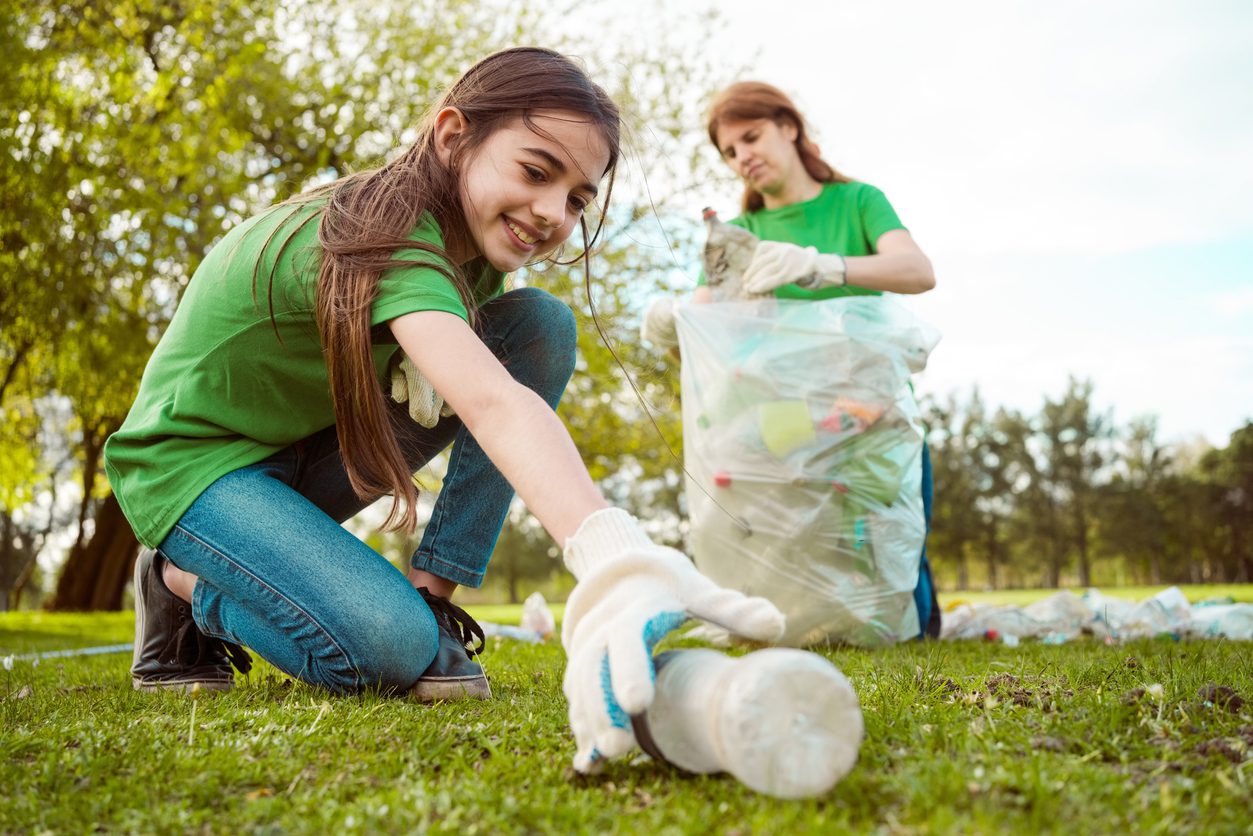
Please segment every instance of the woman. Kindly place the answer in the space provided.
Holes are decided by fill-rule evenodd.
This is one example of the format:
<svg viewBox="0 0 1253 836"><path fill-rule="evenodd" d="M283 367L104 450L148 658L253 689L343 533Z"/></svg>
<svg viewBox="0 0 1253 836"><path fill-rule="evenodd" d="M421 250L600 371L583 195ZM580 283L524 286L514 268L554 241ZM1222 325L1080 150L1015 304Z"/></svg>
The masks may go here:
<svg viewBox="0 0 1253 836"><path fill-rule="evenodd" d="M708 122L708 135L724 161L743 180L742 214L728 223L743 227L761 239L742 277L743 289L750 294L772 294L778 298L814 300L856 295L913 294L929 291L936 285L932 266L879 188L844 177L822 158L816 145L807 135L805 121L795 104L782 91L763 82L747 81L731 85L714 98ZM940 617L924 543L918 588L914 592L923 635L938 636ZM925 516L929 525L932 494L930 456L924 443L922 486ZM701 281L692 301L712 301L712 293Z"/></svg>

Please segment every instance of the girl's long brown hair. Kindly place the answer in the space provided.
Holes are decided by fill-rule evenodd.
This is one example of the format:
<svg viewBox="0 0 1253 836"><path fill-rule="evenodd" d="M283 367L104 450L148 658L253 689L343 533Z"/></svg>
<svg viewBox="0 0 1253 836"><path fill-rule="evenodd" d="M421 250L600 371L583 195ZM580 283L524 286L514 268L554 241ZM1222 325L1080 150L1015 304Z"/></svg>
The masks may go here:
<svg viewBox="0 0 1253 836"><path fill-rule="evenodd" d="M762 82L745 81L730 85L715 97L708 119L708 133L710 140L718 150L717 131L723 121L736 121L769 119L779 125L790 124L796 128L797 136L794 144L807 173L819 183L838 182L849 182L850 178L840 173L821 157L818 147L806 134L806 123L796 106L788 96L776 87ZM742 210L747 213L764 207L764 198L760 193L747 184L742 197Z"/></svg>
<svg viewBox="0 0 1253 836"><path fill-rule="evenodd" d="M575 62L553 50L525 47L495 53L467 70L426 114L413 146L383 167L350 175L295 200L326 199L317 230L323 255L316 290L317 323L326 361L341 454L353 490L365 500L391 493L393 501L385 528L415 528L417 489L391 423L391 414L373 363L371 309L383 271L400 266L425 265L441 271L456 288L474 323L479 294L504 278L479 257L463 267L453 264L445 250L407 238L426 212L435 218L446 242L470 240L459 190L460 171L492 133L518 118L538 132L530 117L536 110L561 110L580 114L602 133L610 149L609 186L601 203L600 221L592 235L581 218L585 260L603 225L619 153L620 122L618 108ZM440 161L434 146L434 115L447 106L459 109L469 125L446 166ZM400 249L417 249L431 254L428 259L404 260L394 257Z"/></svg>

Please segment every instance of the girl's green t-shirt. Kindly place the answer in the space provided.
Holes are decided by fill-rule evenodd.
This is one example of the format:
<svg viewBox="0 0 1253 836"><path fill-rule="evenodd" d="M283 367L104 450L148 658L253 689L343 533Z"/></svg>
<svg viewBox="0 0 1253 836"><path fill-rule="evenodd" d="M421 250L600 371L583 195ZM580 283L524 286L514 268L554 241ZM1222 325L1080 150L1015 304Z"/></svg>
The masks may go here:
<svg viewBox="0 0 1253 836"><path fill-rule="evenodd" d="M859 182L825 183L819 195L810 200L771 209L762 209L739 216L728 222L753 232L760 239L793 243L802 246L814 246L819 252L851 256L875 255L878 238L888 231L905 228L882 191L871 185ZM852 286L826 287L810 291L789 283L775 290L775 297L810 300L859 295L882 295L879 291Z"/></svg>
<svg viewBox="0 0 1253 836"><path fill-rule="evenodd" d="M169 325L146 366L135 401L122 427L107 440L104 452L107 477L140 542L155 548L204 489L224 474L262 460L281 449L335 423L326 366L315 318L315 288L322 254L316 236L321 203L276 206L231 230L208 254L191 279ZM425 310L444 311L468 319L466 308L451 282L434 267L401 265L384 273L370 311L374 327L406 313ZM428 215L407 237L443 247L442 231ZM374 351L375 367L382 381L397 345L381 339ZM504 275L489 269L480 278L483 299L500 293ZM417 249L398 251L395 257L434 265L442 259ZM254 293L254 265L260 261Z"/></svg>

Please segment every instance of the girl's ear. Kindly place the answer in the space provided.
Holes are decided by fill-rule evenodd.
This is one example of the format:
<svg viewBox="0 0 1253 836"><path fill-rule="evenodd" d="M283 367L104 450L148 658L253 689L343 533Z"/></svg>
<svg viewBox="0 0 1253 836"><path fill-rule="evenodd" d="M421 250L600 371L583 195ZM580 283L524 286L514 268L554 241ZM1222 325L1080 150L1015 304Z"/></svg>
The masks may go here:
<svg viewBox="0 0 1253 836"><path fill-rule="evenodd" d="M442 109L435 115L434 142L436 153L440 161L447 167L451 168L451 162L455 152L468 129L468 122L463 114L459 109L450 106Z"/></svg>

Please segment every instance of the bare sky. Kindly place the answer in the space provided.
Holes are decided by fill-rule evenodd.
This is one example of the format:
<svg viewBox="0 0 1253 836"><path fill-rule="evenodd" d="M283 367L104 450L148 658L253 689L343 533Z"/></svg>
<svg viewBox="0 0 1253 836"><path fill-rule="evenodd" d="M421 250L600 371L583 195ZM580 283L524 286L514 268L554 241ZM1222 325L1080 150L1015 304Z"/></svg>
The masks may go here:
<svg viewBox="0 0 1253 836"><path fill-rule="evenodd" d="M1253 2L951 0L942 4L917 0L779 0L771 3L719 0L728 26L708 43L734 67L756 53L751 74L793 94L815 127L823 152L841 171L881 187L937 267L938 288L908 304L945 333L917 387L938 394L979 388L986 401L1036 412L1046 396L1059 397L1070 374L1093 380L1098 408L1111 409L1120 425L1136 415L1157 414L1165 441L1202 435L1220 445L1253 414ZM654 25L707 37L694 20L697 3L673 3L647 12L649 20L603 31L599 38L636 37ZM736 214L736 191L725 188L707 198L727 216Z"/></svg>

